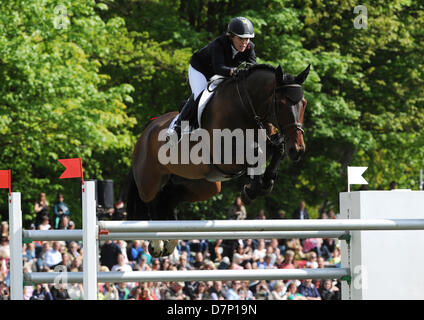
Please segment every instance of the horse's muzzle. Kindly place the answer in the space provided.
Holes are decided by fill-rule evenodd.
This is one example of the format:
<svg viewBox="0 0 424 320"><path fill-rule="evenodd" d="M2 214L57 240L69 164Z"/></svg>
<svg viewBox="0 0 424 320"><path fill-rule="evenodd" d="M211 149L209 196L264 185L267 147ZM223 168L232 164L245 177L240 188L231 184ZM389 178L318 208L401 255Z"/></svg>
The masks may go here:
<svg viewBox="0 0 424 320"><path fill-rule="evenodd" d="M296 162L300 161L301 158L305 151L305 146L299 147L296 145L288 149L288 155L291 161Z"/></svg>

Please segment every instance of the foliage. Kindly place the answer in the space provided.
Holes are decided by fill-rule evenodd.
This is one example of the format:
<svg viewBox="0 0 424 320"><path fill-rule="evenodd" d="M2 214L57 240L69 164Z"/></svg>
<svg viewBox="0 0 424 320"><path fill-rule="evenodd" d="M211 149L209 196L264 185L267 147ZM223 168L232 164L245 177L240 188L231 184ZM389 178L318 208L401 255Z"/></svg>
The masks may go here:
<svg viewBox="0 0 424 320"><path fill-rule="evenodd" d="M355 29L353 25L355 1L285 0L232 1L204 0L124 0L98 1L69 0L60 2L68 9L68 16L59 20L67 25L65 29L55 28L57 2L52 0L19 0L11 2L0 2L0 160L2 169L12 168L14 191L22 191L26 222L33 218L32 207L38 193L44 190L52 203L57 191L63 191L74 213L79 214L79 181L59 181L58 177L63 169L56 159L71 157L83 157L85 178L114 179L116 197L120 196L129 168L132 148L143 126L149 118L177 109L180 102L188 97L189 89L186 82L188 64L191 54L225 31L229 19L235 16L245 16L251 19L255 27L255 44L259 61L282 66L285 72L297 74L309 64L313 67L304 87L308 104L305 119L305 137L307 152L300 163L282 162L279 178L272 194L256 201L248 207L248 216L253 219L260 208L264 208L269 216L274 216L280 208L291 214L300 199L305 199L313 216L318 215L318 210L337 209L338 194L346 188L346 166L351 165L369 166L364 178L370 182L369 189L386 189L392 180L397 181L400 188L418 188L418 170L424 166L424 113L423 66L424 4L418 0L364 1L369 16L367 29ZM223 183L223 193L206 202L180 205L183 218L226 218L227 209L239 192L246 179ZM1 212L6 213L6 197L0 197Z"/></svg>

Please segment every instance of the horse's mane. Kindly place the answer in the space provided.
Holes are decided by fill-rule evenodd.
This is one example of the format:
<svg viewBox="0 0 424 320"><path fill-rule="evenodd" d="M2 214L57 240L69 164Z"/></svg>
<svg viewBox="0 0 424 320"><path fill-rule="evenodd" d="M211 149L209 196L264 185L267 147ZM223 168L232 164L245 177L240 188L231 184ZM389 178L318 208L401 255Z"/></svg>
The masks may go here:
<svg viewBox="0 0 424 320"><path fill-rule="evenodd" d="M254 71L257 70L266 70L270 71L275 72L276 69L277 68L269 64L255 64L253 65L249 65L247 68L248 74L250 74Z"/></svg>

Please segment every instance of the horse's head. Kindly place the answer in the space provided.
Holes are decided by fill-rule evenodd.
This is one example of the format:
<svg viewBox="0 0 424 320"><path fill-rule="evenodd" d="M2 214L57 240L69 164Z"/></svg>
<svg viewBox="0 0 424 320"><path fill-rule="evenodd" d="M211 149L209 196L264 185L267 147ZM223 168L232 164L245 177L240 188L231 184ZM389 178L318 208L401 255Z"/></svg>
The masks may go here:
<svg viewBox="0 0 424 320"><path fill-rule="evenodd" d="M286 149L288 153L289 157L292 161L299 161L302 155L305 151L305 145L303 137L303 117L307 102L303 95L302 84L306 79L309 73L310 65L298 75L294 77L291 75L285 73L284 74L280 65L275 71L276 80L275 95L275 106L276 124L280 131L285 137Z"/></svg>

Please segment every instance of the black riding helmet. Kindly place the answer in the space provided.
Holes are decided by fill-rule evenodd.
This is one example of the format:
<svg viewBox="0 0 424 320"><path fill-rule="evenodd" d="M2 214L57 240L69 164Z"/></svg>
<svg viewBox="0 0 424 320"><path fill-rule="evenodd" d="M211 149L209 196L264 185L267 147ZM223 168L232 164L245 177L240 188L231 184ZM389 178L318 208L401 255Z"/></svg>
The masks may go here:
<svg viewBox="0 0 424 320"><path fill-rule="evenodd" d="M227 34L233 34L241 38L254 38L254 32L252 23L246 18L242 17L237 17L232 19L228 25L227 32Z"/></svg>

